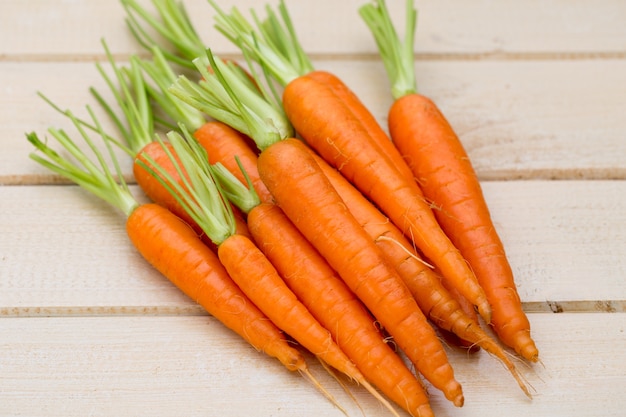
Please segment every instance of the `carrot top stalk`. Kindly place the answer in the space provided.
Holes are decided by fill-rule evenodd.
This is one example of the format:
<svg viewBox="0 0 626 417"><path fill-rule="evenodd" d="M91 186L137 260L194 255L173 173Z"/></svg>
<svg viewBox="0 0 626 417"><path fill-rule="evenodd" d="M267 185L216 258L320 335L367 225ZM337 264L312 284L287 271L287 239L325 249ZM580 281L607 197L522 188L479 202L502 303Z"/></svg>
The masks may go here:
<svg viewBox="0 0 626 417"><path fill-rule="evenodd" d="M172 0L150 0L155 10L151 12L136 0L120 0L126 12L126 22L131 32L140 45L149 51L159 43L150 31L154 32L166 40L174 50L164 49L164 56L170 61L188 68L193 69L192 60L204 53L203 44L187 13L183 3Z"/></svg>
<svg viewBox="0 0 626 417"><path fill-rule="evenodd" d="M417 92L412 51L415 28L415 12L412 0L407 0L406 7L407 22L404 43L399 39L383 0L361 6L359 11L374 36L386 69L395 101L389 110L388 124L392 139L407 161L425 196L436 207L435 214L441 226L469 263L486 295L493 312L491 325L500 339L528 361L538 361L538 350L530 334L530 323L522 307L511 267L508 261L503 244L494 225L478 179L468 155L456 133L436 104L429 98Z"/></svg>

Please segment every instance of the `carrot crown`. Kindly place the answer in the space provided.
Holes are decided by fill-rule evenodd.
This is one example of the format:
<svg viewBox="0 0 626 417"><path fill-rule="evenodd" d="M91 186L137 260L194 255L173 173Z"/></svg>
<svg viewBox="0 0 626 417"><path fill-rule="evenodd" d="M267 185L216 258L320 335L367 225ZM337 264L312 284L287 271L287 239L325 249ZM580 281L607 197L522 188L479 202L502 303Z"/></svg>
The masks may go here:
<svg viewBox="0 0 626 417"><path fill-rule="evenodd" d="M205 53L203 44L190 19L182 2L177 2L173 0L155 0L151 1L156 10L156 16L143 7L135 0L121 0L122 4L126 11L126 22L131 32L140 45L149 50L157 43L150 33L150 29L164 38L173 46L174 51L164 51L164 55L168 60L189 68L193 69L192 59Z"/></svg>
<svg viewBox="0 0 626 417"><path fill-rule="evenodd" d="M239 10L233 7L229 15L218 7L214 0L208 0L216 11L216 29L242 50L247 57L257 62L277 80L281 85L285 86L292 80L313 71L314 67L297 38L295 29L283 0L278 4L278 14L266 5L267 18L262 22L252 10L252 15L256 28L243 16Z"/></svg>
<svg viewBox="0 0 626 417"><path fill-rule="evenodd" d="M287 118L276 96L266 89L262 89L245 75L240 67L231 62L226 62L214 56L208 49L205 57L200 57L193 60L203 79L194 82L182 74L169 89L173 94L193 107L249 136L257 145L262 150L280 140L294 135L293 127Z"/></svg>
<svg viewBox="0 0 626 417"><path fill-rule="evenodd" d="M417 11L413 6L413 0L406 0L406 20L404 42L400 39L392 22L384 0L375 0L375 3L369 3L359 8L359 13L374 37L382 60L391 84L392 95L394 99L417 92L414 65L414 40L417 16Z"/></svg>
<svg viewBox="0 0 626 417"><path fill-rule="evenodd" d="M136 159L138 163L157 179L176 199L186 211L217 246L237 231L234 217L228 198L243 198L249 200L239 204L258 205L260 202L252 187L246 188L233 176L229 176L224 173L225 169L216 168L208 162L208 156L205 150L189 133L182 124L180 130L182 134L176 131L168 132L167 137L175 152L170 151L159 138L160 143L182 179L182 185L173 179L172 175L160 166L147 153L141 156L147 163L140 159Z"/></svg>
<svg viewBox="0 0 626 417"><path fill-rule="evenodd" d="M110 169L102 153L90 138L82 123L69 111L64 112L72 121L81 136L94 155L89 157L84 150L75 143L65 131L52 128L47 130L72 157L62 156L41 140L34 132L26 134L27 139L39 152L30 153L30 158L52 171L70 180L89 192L108 202L119 209L127 216L139 205L124 180L120 167L112 150L110 141L90 108L88 107L89 113L99 134L104 140L114 171Z"/></svg>

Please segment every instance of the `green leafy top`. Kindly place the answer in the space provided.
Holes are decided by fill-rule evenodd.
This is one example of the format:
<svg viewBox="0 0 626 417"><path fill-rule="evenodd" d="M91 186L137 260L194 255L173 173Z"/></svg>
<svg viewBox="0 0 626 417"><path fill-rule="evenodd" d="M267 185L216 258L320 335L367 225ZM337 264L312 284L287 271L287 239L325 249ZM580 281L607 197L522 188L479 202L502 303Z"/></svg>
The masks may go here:
<svg viewBox="0 0 626 417"><path fill-rule="evenodd" d="M113 164L114 172L110 169L104 156L87 133L82 122L77 119L69 110L66 113L93 154L90 158L84 150L77 145L65 131L52 128L48 129L49 134L74 158L69 158L58 153L42 140L33 132L26 135L27 139L38 150L29 154L30 158L54 172L72 181L86 190L111 204L121 210L128 217L138 205L123 178L118 162L112 150L110 141L90 108L88 108L89 113L100 136L105 139L106 147Z"/></svg>
<svg viewBox="0 0 626 417"><path fill-rule="evenodd" d="M169 89L171 85L175 82L178 76L166 58L161 47L155 46L151 49L152 55L151 60L134 57L133 61L140 65L151 83L145 81L144 86L148 95L152 100L154 104L153 109L155 121L169 130L176 130L181 122L190 130L195 130L207 121L203 113L174 96ZM159 111L164 114L165 118L159 117Z"/></svg>
<svg viewBox="0 0 626 417"><path fill-rule="evenodd" d="M392 22L384 0L374 0L375 2L361 6L359 13L369 28L375 40L391 84L392 96L396 99L417 92L417 86L414 69L414 40L417 16L417 11L413 6L413 0L407 0L405 16L406 20L404 41L401 40L396 31Z"/></svg>
<svg viewBox="0 0 626 417"><path fill-rule="evenodd" d="M158 139L182 179L182 185L175 181L172 175L162 168L148 155L144 154L138 162L166 188L213 242L218 245L230 236L236 233L236 225L229 198L237 197L243 200L239 203L255 206L261 202L251 186L246 187L233 176L224 173L225 169L210 164L205 150L190 134L184 125L180 125L180 132L172 131L167 134L168 140L174 149L173 153Z"/></svg>
<svg viewBox="0 0 626 417"><path fill-rule="evenodd" d="M276 142L294 135L293 127L287 118L282 107L272 92L251 81L247 76L243 75L240 67L229 61L224 61L213 55L211 51L207 49L205 57L195 58L194 63L203 78L198 81L193 81L181 74L170 89L173 94L185 102L216 120L220 121L249 136L257 145L262 150Z"/></svg>
<svg viewBox="0 0 626 417"><path fill-rule="evenodd" d="M233 7L230 14L220 9L214 0L209 0L209 2L217 12L215 28L219 31L238 47L248 58L257 62L275 78L280 84L284 86L294 79L313 71L314 68L296 36L295 29L283 0L279 1L278 14L268 6L266 8L267 18L262 22L252 10L254 25L250 23L237 8Z"/></svg>
<svg viewBox="0 0 626 417"><path fill-rule="evenodd" d="M174 52L164 51L164 55L168 60L189 68L193 69L192 59L204 54L204 45L193 25L182 3L171 0L151 0L156 9L158 16L152 14L135 0L121 0L127 14L126 22L132 33L137 40L145 49L150 50L159 43L150 35L147 29L151 28L172 44L175 50ZM148 28L142 26L142 20L144 25L147 24Z"/></svg>
<svg viewBox="0 0 626 417"><path fill-rule="evenodd" d="M116 103L124 117L119 117L115 110L93 86L89 90L117 127L128 148L127 152L133 156L145 146L154 140L155 134L153 113L138 56L132 56L130 60L130 66L126 68L119 67L110 52L104 40L102 42L105 49L107 58L114 75L114 79L110 77L100 64L96 63L97 69L105 81L114 97Z"/></svg>

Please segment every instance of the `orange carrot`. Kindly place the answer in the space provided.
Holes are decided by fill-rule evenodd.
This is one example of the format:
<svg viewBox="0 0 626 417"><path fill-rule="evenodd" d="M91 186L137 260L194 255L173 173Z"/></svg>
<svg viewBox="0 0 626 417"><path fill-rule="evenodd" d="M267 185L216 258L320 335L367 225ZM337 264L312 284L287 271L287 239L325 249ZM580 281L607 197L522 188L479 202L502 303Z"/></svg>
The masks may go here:
<svg viewBox="0 0 626 417"><path fill-rule="evenodd" d="M282 32L276 30L280 22L275 15L271 14L266 24L258 33L238 15L227 16L211 1L217 11L218 29L232 39L250 56L261 63L284 87L282 102L286 114L296 130L304 140L383 210L389 217L416 245L424 254L461 293L477 307L480 314L488 323L491 319L491 309L484 293L464 258L441 229L430 207L424 199L420 189L412 178L404 176L395 165L399 159L384 152L380 141L370 137L368 129L369 123L360 121L358 115L368 110L354 111L357 106L363 107L362 102L352 102L348 105L343 101L348 99L348 95L338 96L333 88L311 76L312 67L297 44L284 4L280 3L280 11L288 29ZM285 43L271 38L272 34L277 38L291 37L291 48L283 47ZM385 150L391 152L395 148L387 146Z"/></svg>
<svg viewBox="0 0 626 417"><path fill-rule="evenodd" d="M296 139L287 139L276 143L261 153L258 163L259 174L279 205L302 233L313 245L392 336L421 373L451 401L459 407L464 403L461 386L455 379L444 349L408 289L371 239L348 210L304 145Z"/></svg>
<svg viewBox="0 0 626 417"><path fill-rule="evenodd" d="M308 375L306 364L302 355L289 345L279 330L241 291L230 278L214 254L198 238L195 232L175 215L158 205L152 203L140 205L124 182L116 183L113 174L97 151L98 162L93 162L76 145L65 132L50 128L49 132L78 162L66 160L38 138L35 133L28 134L27 138L39 152L30 154L32 159L55 172L66 177L119 209L127 216L126 227L129 238L143 257L192 299L200 304L211 314L259 350L277 359L291 371L298 370ZM96 147L80 126L80 122L67 112L92 150ZM116 177L121 178L119 167L114 158Z"/></svg>
<svg viewBox="0 0 626 417"><path fill-rule="evenodd" d="M337 171L333 169L323 160L311 152L312 156L348 209L370 237L375 242L386 258L394 267L415 298L421 310L440 328L469 343L469 346L480 346L500 360L509 371L525 394L531 397L528 387L514 364L499 345L486 333L480 328L476 320L464 312L463 308L444 286L440 276L420 259L400 230L396 227Z"/></svg>
<svg viewBox="0 0 626 417"><path fill-rule="evenodd" d="M507 259L504 247L493 223L477 177L470 160L461 142L451 126L433 101L429 98L417 93L413 63L413 43L416 13L411 0L407 1L407 24L404 44L398 39L383 0L379 0L374 4L367 4L361 8L361 14L371 28L384 60L392 86L392 95L395 100L389 111L388 123L391 137L409 165L425 196L436 207L435 214L443 229L463 255L473 270L493 310L491 325L504 343L514 348L519 355L531 361L538 361L538 350L530 335L530 324L523 310L514 280L512 269Z"/></svg>

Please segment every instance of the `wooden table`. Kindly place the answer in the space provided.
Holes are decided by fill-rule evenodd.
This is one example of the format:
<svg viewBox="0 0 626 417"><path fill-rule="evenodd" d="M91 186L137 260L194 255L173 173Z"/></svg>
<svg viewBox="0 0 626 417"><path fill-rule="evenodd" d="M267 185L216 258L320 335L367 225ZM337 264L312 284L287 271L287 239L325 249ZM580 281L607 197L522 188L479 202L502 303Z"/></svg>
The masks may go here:
<svg viewBox="0 0 626 417"><path fill-rule="evenodd" d="M582 1L424 1L420 1L415 65L420 90L435 99L459 133L477 169L494 218L506 246L543 363L522 369L536 392L532 401L525 398L503 368L485 353L469 356L449 348L450 359L465 390L466 405L458 410L431 388L433 408L438 416L623 416L626 411L626 56L626 2L614 0ZM83 0L3 0L0 4L0 185L0 416L301 416L342 415L305 382L254 350L197 307L139 257L126 239L122 214L54 176L27 158L31 149L23 134L29 130L43 134L48 126L68 127L68 123L35 95L40 90L61 105L84 115L84 104L94 104L87 86L106 89L93 63L104 59L100 38L104 38L120 63L141 50L125 28L123 8L117 1ZM334 71L354 89L384 125L391 100L383 68L370 35L355 11L363 1L320 0L313 2L287 1L303 44L318 68ZM235 49L213 30L208 2L187 0L187 6L203 38L219 56L238 58ZM342 390L313 361L313 371L353 416L361 413ZM388 414L359 388L353 390L367 417ZM235 4L245 10L258 1L221 1L225 7ZM401 18L403 1L389 0L395 18ZM123 167L130 177L130 161L123 159Z"/></svg>

